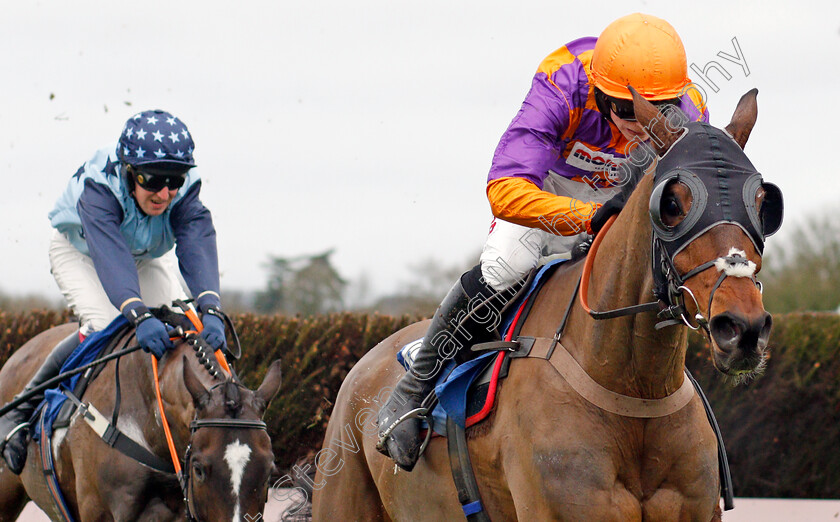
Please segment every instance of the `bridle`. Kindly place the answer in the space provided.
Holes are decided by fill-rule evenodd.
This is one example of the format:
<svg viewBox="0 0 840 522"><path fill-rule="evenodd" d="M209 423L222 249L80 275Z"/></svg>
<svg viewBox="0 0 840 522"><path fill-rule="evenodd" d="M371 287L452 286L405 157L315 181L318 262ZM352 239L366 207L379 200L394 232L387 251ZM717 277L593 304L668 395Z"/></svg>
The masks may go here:
<svg viewBox="0 0 840 522"><path fill-rule="evenodd" d="M727 277L748 277L761 292L762 285L755 277L755 263L749 261L743 251L732 248L729 253L701 264L684 274L680 274L674 263L675 256L706 232L719 225L726 224L737 226L747 234L759 256L763 251L765 237L775 233L781 225L783 210L781 191L773 184L765 183L730 135L706 124L696 122L685 125L685 131L659 160L649 203L649 211L652 228L651 259L656 301L602 312L592 310L587 303L588 284L597 248L616 217L611 218L594 240L583 270L579 291L581 305L595 319L607 319L656 310L661 321L656 324L655 329L682 323L694 330L702 329L710 337L709 319L705 317L696 297L686 284L688 280L715 266L720 274L710 293L707 310L710 314L714 295ZM675 181L684 184L692 194L692 205L681 222L673 226L666 225L660 213L662 199L668 186ZM686 305L686 293L695 306L694 327ZM765 199L760 210L755 202L759 190L764 190Z"/></svg>
<svg viewBox="0 0 840 522"><path fill-rule="evenodd" d="M241 429L254 429L267 431L267 427L264 421L232 418L208 418L206 419L194 419L190 424L190 441L197 430L204 428ZM193 494L192 473L192 442L187 445L184 457L184 469L178 473L178 479L181 487L186 508L186 517L189 522L200 522L195 510ZM210 388L208 392L225 384L225 382L221 382ZM242 388L242 384L234 383Z"/></svg>
<svg viewBox="0 0 840 522"><path fill-rule="evenodd" d="M709 269L723 264L730 267L748 266L753 263L739 253L734 253L705 262L683 275L679 274L671 258L666 254L662 255L663 262L659 274L667 281L667 293L659 297L656 301L605 311L594 311L588 305L588 285L592 268L600 242L617 217L613 215L602 229L589 250L581 278L579 291L580 305L596 320L611 319L646 312L656 311L660 320L655 326L657 330L674 325L683 324L693 330L703 329L710 336L709 321L703 314L699 303L693 292L685 285L689 279ZM707 308L710 312L715 293L726 278L731 276L732 270L722 270L710 294ZM693 317L698 326L692 324L685 299L686 293L694 303L696 312ZM762 284L751 274L750 278L761 292ZM653 239L653 249L657 248L656 240ZM656 267L654 273L656 277Z"/></svg>

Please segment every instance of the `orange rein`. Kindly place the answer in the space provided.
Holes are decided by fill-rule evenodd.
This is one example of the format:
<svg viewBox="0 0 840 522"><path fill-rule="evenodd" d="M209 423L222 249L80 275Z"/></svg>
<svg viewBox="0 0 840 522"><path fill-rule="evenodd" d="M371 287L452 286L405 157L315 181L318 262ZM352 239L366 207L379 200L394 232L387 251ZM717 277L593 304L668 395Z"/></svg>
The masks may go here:
<svg viewBox="0 0 840 522"><path fill-rule="evenodd" d="M180 477L182 470L180 463L180 458L176 450L164 409L160 387L158 369L158 362L154 354L150 354L152 364L155 388L155 392L165 436L170 454L176 474ZM196 328L196 333L200 333L203 329L203 325L194 310L188 309L185 314ZM227 363L221 350L216 350L215 353L216 358L222 368L230 375L231 371ZM186 333L193 333L191 331Z"/></svg>
<svg viewBox="0 0 840 522"><path fill-rule="evenodd" d="M190 308L185 311L185 315L187 316L195 327L197 332L201 333L204 328L196 313L193 309ZM230 368L221 350L216 350L214 355L217 361L227 374L231 374Z"/></svg>
<svg viewBox="0 0 840 522"><path fill-rule="evenodd" d="M606 233L611 227L617 216L617 214L610 217L594 239L586 258L581 277L580 284L579 300L582 307L589 315L594 314L588 303L588 290L592 269L597 251Z"/></svg>

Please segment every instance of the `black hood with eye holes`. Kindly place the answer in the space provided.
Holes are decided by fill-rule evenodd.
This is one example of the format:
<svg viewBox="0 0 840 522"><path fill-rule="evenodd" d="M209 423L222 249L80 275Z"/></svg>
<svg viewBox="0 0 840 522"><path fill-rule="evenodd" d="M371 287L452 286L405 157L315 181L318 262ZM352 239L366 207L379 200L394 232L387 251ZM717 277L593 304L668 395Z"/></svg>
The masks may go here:
<svg viewBox="0 0 840 522"><path fill-rule="evenodd" d="M717 224L730 223L741 227L751 239L758 253L763 252L765 236L776 231L781 222L781 192L773 185L763 183L761 176L732 137L723 131L703 122L695 122L684 125L687 130L658 162L654 179L654 188L650 201L650 212L654 233L671 259L693 240ZM667 185L674 180L684 183L692 193L692 204L685 218L674 227L669 227L663 223L660 215L661 199ZM757 211L755 201L758 190L764 186L772 197L764 199L761 214Z"/></svg>

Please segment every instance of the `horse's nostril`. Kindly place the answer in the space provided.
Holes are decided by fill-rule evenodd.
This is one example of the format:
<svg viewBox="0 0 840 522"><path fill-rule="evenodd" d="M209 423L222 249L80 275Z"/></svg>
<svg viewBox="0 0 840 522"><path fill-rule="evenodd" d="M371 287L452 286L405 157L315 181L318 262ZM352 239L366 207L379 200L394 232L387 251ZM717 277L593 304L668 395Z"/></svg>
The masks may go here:
<svg viewBox="0 0 840 522"><path fill-rule="evenodd" d="M772 327L772 318L770 314L765 312L765 317L758 322L758 340L760 344L766 346L769 339L770 334Z"/></svg>
<svg viewBox="0 0 840 522"><path fill-rule="evenodd" d="M725 351L729 351L737 346L746 326L741 320L727 313L723 313L713 317L710 323L710 331L716 342L721 349Z"/></svg>

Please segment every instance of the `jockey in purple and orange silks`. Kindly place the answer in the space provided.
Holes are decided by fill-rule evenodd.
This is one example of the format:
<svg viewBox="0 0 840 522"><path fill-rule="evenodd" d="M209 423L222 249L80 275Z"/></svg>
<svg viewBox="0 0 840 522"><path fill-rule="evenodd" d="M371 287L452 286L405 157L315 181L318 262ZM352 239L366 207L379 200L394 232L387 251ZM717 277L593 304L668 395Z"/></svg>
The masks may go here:
<svg viewBox="0 0 840 522"><path fill-rule="evenodd" d="M542 257L568 255L575 243L599 230L609 217L622 209L625 194L618 185L619 172L633 150L649 138L635 118L629 84L653 104L677 106L689 120L709 121L702 98L688 78L685 51L676 30L663 19L636 13L616 20L597 38L580 38L553 52L540 65L521 108L502 137L494 154L486 189L494 219L478 265L463 275L444 299L434 317L410 371L398 382L392 395L379 412L379 450L409 472L418 460L420 423L416 418L400 419L416 408L431 391L439 370L465 346L494 339L499 322L498 311ZM633 153L635 167L648 167L653 155L639 166Z"/></svg>

